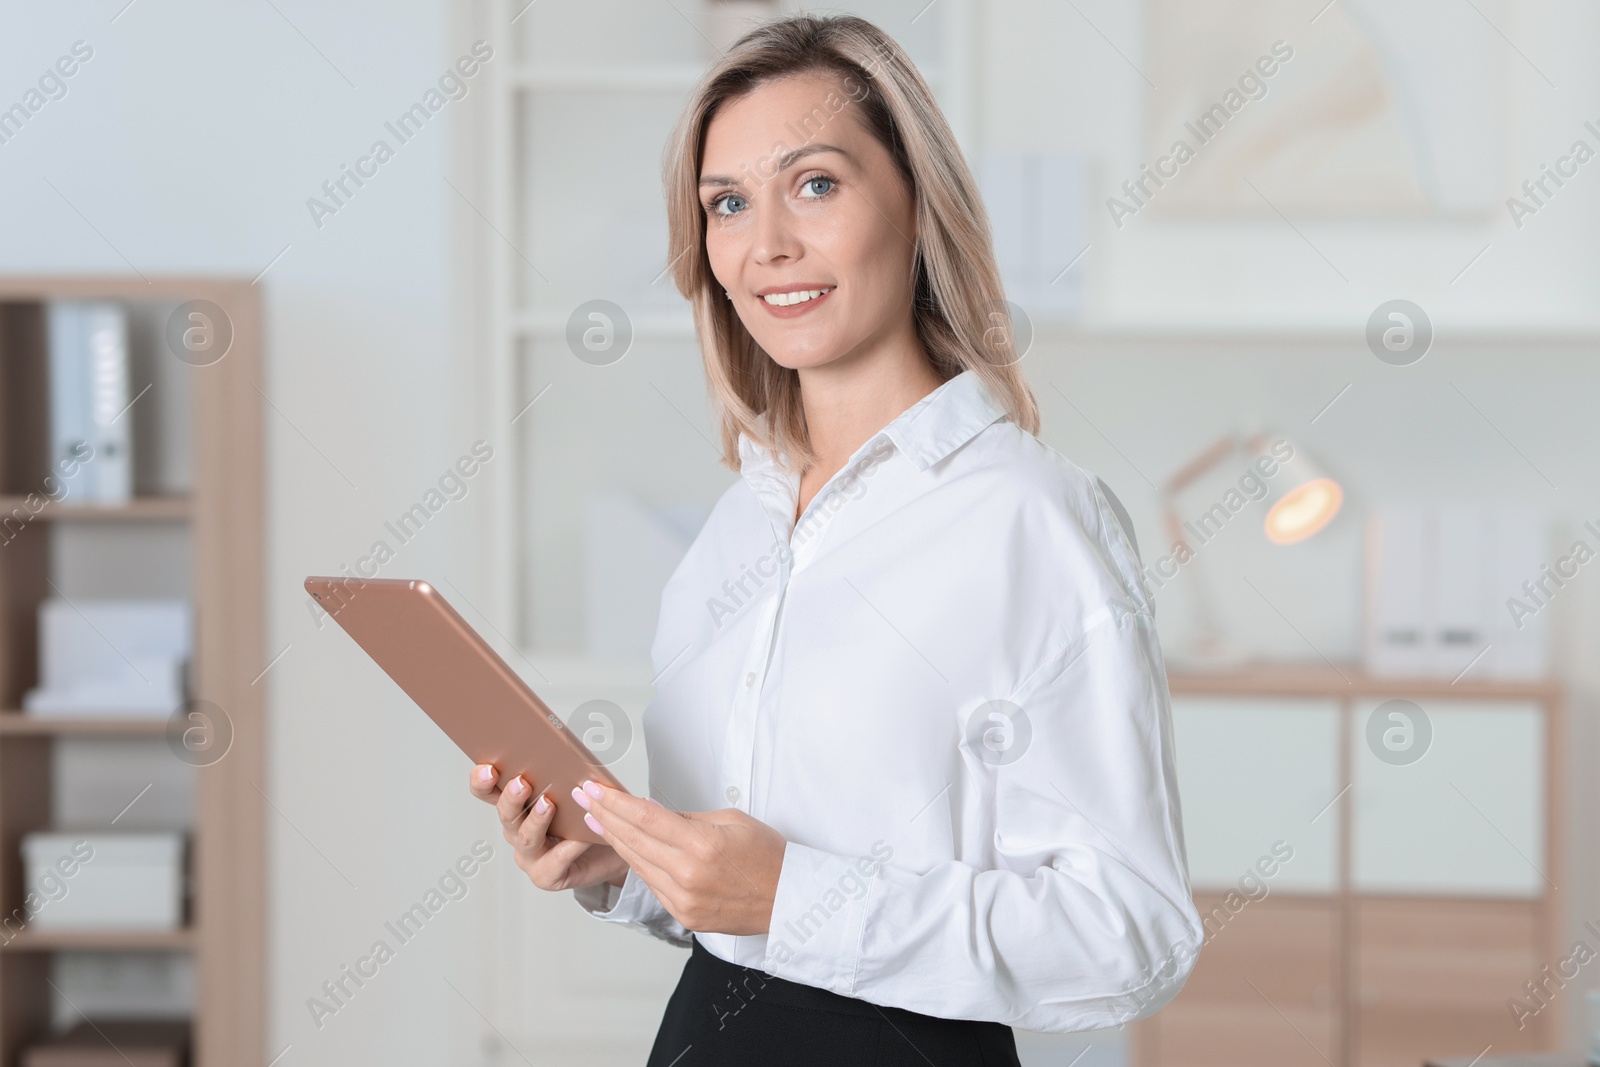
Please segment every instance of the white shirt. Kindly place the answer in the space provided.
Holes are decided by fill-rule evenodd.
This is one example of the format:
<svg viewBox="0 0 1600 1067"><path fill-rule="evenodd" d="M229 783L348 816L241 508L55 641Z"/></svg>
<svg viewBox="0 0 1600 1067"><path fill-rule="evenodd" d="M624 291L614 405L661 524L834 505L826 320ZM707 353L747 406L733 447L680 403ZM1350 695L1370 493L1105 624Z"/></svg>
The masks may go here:
<svg viewBox="0 0 1600 1067"><path fill-rule="evenodd" d="M976 374L966 370L909 408L862 446L795 519L799 477L741 434L742 476L721 498L664 589L652 654L657 689L642 718L654 799L677 811L741 808L788 839L767 935L693 934L723 960L870 1002L946 1018L989 1020L1043 1032L1115 1026L1153 1012L1179 992L1205 934L1190 895L1177 789L1165 668L1129 522L1105 484L1012 423ZM585 911L686 946L689 936L632 870L623 885L574 890Z"/></svg>

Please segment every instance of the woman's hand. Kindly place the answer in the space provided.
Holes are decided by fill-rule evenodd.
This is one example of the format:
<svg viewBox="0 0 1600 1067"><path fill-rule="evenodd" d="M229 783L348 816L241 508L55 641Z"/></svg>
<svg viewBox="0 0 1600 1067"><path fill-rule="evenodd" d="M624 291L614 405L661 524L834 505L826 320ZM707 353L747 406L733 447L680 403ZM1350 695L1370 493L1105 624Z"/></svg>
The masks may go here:
<svg viewBox="0 0 1600 1067"><path fill-rule="evenodd" d="M502 789L497 784L498 772L492 765L483 764L473 767L470 787L473 795L496 806L505 839L514 848L514 862L539 889L553 891L571 889L607 882L621 887L629 866L610 846L574 840L560 840L546 835L555 809L553 800L544 794L531 806L532 791L524 778L517 776Z"/></svg>
<svg viewBox="0 0 1600 1067"><path fill-rule="evenodd" d="M787 842L779 832L736 808L678 814L653 801L587 780L571 792L575 801L588 810L584 821L611 842L613 849L649 886L666 909L688 930L743 935L763 934L769 931L772 909Z"/></svg>

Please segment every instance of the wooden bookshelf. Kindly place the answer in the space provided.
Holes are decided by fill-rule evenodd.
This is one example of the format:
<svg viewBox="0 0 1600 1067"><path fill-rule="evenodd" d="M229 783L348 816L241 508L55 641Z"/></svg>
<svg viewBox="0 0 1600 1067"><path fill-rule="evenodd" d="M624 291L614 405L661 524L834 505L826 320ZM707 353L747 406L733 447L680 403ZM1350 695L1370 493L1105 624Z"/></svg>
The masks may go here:
<svg viewBox="0 0 1600 1067"><path fill-rule="evenodd" d="M187 592L194 615L190 694L223 709L232 727L232 743L220 761L179 771L194 776L194 823L189 829L187 923L177 930L23 930L0 948L0 1067L15 1067L21 1049L50 1030L53 993L48 982L53 953L71 950L181 953L193 956L196 999L191 1020L194 1067L267 1063L265 1005L265 821L263 797L249 784L264 782L264 647L264 536L260 291L247 280L214 278L0 277L0 731L0 913L19 907L24 892L20 840L29 831L52 828L52 748L80 737L149 745L168 731L166 716L72 718L27 716L20 711L23 694L37 682L36 609L53 591L47 578L69 564L59 545L74 524L93 524L96 543L117 543L117 529L176 526L186 546ZM182 378L184 402L173 406L136 401L129 409L137 427L177 441L188 473L181 491L166 486L117 506L87 505L69 498L39 506L41 481L50 468L46 305L53 299L103 299L123 302L154 323L188 300L205 300L223 309L232 327L232 341L224 356L203 366L165 350L164 331L146 328L129 339L141 358L134 361L130 396L142 391L141 364ZM169 409L183 413L170 427L147 425Z"/></svg>

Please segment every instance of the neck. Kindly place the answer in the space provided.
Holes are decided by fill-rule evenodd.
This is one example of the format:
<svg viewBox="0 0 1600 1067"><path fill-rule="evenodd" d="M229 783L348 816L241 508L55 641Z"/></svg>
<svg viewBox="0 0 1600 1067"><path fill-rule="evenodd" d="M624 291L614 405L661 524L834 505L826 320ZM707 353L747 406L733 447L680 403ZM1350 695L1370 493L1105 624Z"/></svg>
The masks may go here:
<svg viewBox="0 0 1600 1067"><path fill-rule="evenodd" d="M799 378L808 438L816 457L813 467L828 475L838 470L859 447L915 403L942 384L920 346L914 340L869 359L841 359L819 367L800 369Z"/></svg>

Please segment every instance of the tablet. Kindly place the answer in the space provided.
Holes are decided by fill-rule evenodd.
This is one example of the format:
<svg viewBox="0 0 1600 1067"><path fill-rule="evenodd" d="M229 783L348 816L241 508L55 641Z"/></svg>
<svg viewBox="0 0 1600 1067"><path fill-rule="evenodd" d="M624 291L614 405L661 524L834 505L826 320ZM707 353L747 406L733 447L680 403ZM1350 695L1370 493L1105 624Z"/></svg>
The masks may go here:
<svg viewBox="0 0 1600 1067"><path fill-rule="evenodd" d="M493 764L502 784L520 773L532 787L531 797L545 790L557 804L549 833L559 838L605 843L583 820L584 810L571 798L570 790L587 777L619 789L625 788L543 701L426 581L310 576L303 583L314 599L475 764Z"/></svg>

